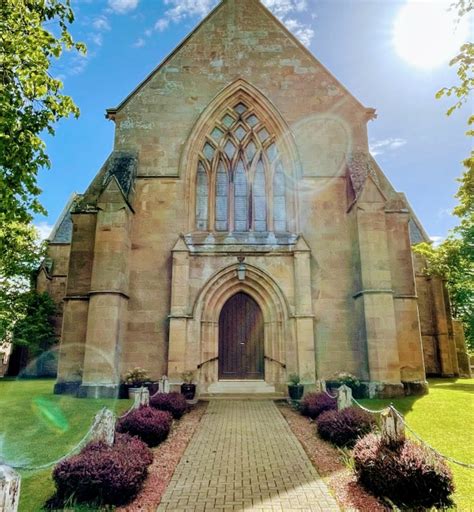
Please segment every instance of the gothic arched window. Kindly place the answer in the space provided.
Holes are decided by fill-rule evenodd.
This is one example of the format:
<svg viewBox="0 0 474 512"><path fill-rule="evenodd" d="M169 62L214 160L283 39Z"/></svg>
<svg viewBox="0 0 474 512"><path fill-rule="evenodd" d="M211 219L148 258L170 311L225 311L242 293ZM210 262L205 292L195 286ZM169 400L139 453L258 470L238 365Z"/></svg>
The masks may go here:
<svg viewBox="0 0 474 512"><path fill-rule="evenodd" d="M261 232L271 231L282 232L287 231L285 171L275 143L275 137L253 109L243 101L239 101L231 108L225 109L205 140L199 155L196 183L196 229L201 231L238 232L256 231Z"/></svg>

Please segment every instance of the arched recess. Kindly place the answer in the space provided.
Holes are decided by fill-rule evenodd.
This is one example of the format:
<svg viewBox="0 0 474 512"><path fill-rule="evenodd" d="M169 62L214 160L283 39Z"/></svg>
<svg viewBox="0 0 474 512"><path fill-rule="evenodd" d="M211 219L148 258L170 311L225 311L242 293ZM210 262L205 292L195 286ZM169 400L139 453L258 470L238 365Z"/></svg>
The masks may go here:
<svg viewBox="0 0 474 512"><path fill-rule="evenodd" d="M265 326L264 332L265 382L277 385L286 383L286 370L276 362L285 363L290 368L296 367L296 356L290 348L295 346L295 336L290 318L290 313L287 301L282 291L278 285L266 272L252 265L246 265L246 271L245 280L239 280L237 272L238 263L225 268L213 276L201 291L194 305L193 316L195 328L194 335L198 340L198 350L200 361L207 361L217 357L219 352L219 317L224 306L229 299L239 292L245 293L255 300L262 312ZM200 371L199 380L203 385L218 381L218 364L215 360L213 363L205 365Z"/></svg>
<svg viewBox="0 0 474 512"><path fill-rule="evenodd" d="M291 130L281 114L273 103L258 89L243 79L238 79L224 89L213 99L202 113L193 128L184 148L180 162L180 176L185 177L188 194L188 232L196 231L196 192L199 163L206 152L215 150L210 143L206 144L207 138L216 128L216 122L223 117L225 113L241 102L251 106L258 118L274 138L279 158L287 176L286 206L287 216L287 230L291 232L299 232L297 213L297 196L294 184L299 174L300 164L295 142ZM215 218L214 208L215 200L215 194L211 183L209 198L209 230L214 232ZM270 178L267 192L270 197L273 185ZM226 160L225 151L221 159ZM211 174L217 169L210 169ZM269 225L273 226L270 218Z"/></svg>

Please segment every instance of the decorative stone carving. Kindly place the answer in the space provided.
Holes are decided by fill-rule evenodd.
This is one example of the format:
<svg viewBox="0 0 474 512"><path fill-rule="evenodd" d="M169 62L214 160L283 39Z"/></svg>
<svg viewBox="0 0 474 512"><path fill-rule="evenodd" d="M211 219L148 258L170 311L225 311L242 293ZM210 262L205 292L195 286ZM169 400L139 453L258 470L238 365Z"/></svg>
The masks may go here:
<svg viewBox="0 0 474 512"><path fill-rule="evenodd" d="M338 388L337 397L337 406L339 411L352 406L352 389L345 385L343 385Z"/></svg>
<svg viewBox="0 0 474 512"><path fill-rule="evenodd" d="M18 508L20 493L20 489L21 479L20 475L7 465L0 465L0 512L16 512Z"/></svg>

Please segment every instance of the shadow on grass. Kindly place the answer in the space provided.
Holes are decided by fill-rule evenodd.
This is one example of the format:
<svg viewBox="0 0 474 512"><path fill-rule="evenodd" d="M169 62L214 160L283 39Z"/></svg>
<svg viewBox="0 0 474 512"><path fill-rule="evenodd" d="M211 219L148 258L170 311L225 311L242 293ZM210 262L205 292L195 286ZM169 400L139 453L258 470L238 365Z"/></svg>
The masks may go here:
<svg viewBox="0 0 474 512"><path fill-rule="evenodd" d="M430 388L435 388L442 389L448 391L460 391L470 393L474 393L474 380L472 379L464 381L461 379L453 378L448 379L442 379L430 380Z"/></svg>

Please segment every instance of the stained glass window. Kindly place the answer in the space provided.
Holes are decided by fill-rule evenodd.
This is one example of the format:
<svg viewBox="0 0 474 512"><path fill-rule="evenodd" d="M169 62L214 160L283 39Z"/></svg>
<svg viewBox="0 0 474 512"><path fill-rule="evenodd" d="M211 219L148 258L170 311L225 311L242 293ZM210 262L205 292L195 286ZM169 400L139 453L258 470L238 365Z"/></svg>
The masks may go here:
<svg viewBox="0 0 474 512"><path fill-rule="evenodd" d="M228 175L223 163L221 161L217 169L216 183L216 204L215 208L216 228L217 231L228 231L228 206L229 184L229 180Z"/></svg>
<svg viewBox="0 0 474 512"><path fill-rule="evenodd" d="M208 230L208 208L209 186L207 173L201 161L198 166L196 189L196 219L197 229L202 230Z"/></svg>
<svg viewBox="0 0 474 512"><path fill-rule="evenodd" d="M236 167L234 178L234 211L235 231L246 231L249 229L248 214L248 185L247 174L242 160L239 160Z"/></svg>
<svg viewBox="0 0 474 512"><path fill-rule="evenodd" d="M202 161L198 164L196 190L196 229L225 232L239 231L251 231L264 232L270 229L281 232L286 231L286 199L285 176L274 134L262 120L263 116L255 112L252 106L245 101L237 101L232 107L221 112L216 122L209 132L201 149ZM210 188L211 184L216 188L211 195ZM214 225L209 225L209 218L214 219ZM268 196L269 189L273 193Z"/></svg>

